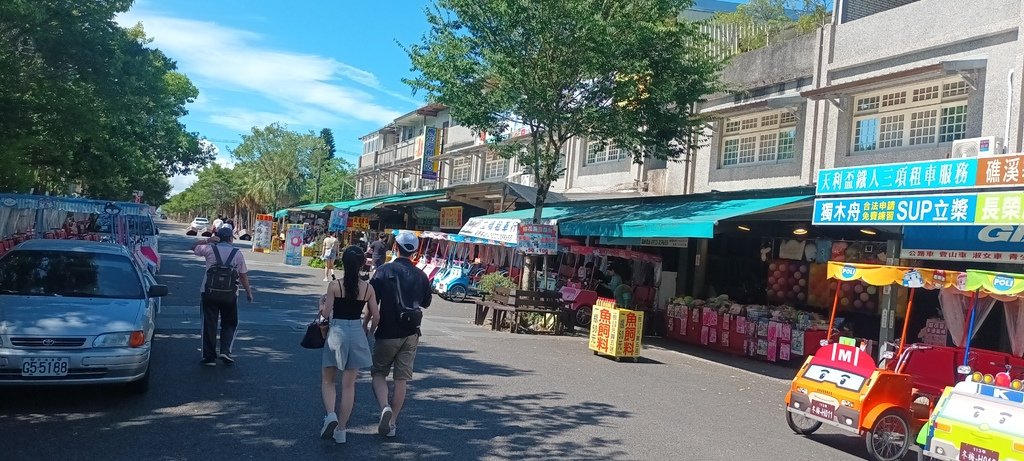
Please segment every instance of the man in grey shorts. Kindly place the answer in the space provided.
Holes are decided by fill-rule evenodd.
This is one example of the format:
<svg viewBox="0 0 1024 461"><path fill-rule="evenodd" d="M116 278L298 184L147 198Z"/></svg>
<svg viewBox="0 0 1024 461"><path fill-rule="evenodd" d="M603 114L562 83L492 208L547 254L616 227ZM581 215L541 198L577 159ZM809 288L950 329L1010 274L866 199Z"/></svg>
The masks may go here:
<svg viewBox="0 0 1024 461"><path fill-rule="evenodd" d="M414 361L420 333L418 326L411 326L399 320L403 301L407 308L428 308L432 297L428 279L425 273L416 267L409 258L419 247L418 238L412 233L402 231L396 237L399 257L393 261L378 267L370 282L373 286L380 304L380 323L376 331L371 372L374 391L381 409L378 433L390 437L396 436L396 421L404 405L408 381L412 378ZM386 379L394 367L394 394L389 404L389 390Z"/></svg>

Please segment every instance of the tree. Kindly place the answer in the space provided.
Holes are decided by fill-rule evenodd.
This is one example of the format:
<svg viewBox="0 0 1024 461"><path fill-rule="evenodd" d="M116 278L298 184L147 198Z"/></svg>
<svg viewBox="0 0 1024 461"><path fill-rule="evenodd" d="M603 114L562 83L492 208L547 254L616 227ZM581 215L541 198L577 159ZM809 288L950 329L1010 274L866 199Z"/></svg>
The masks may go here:
<svg viewBox="0 0 1024 461"><path fill-rule="evenodd" d="M564 171L559 161L567 141L580 135L626 148L635 163L649 158L672 159L699 145L703 118L694 110L697 103L717 88L717 73L722 65L707 54L709 40L695 24L681 19L679 14L693 2L686 0L637 0L626 2L587 0L439 0L425 12L431 28L421 43L405 48L418 75L405 81L415 90L426 90L429 99L447 105L458 122L480 131L500 133L512 123L520 123L528 129L524 138L500 139L489 146L505 158L514 158L534 175L538 192L533 220L539 223L550 186Z"/></svg>
<svg viewBox="0 0 1024 461"><path fill-rule="evenodd" d="M0 190L9 190L66 193L77 190L85 195L113 199L129 199L133 190L142 190L150 203L160 204L170 189L167 176L188 172L209 162L213 153L200 147L197 134L188 132L178 120L188 112L183 108L199 94L187 77L176 71L175 63L158 50L150 47L141 25L125 29L115 23L114 16L129 9L131 0L96 0L82 3L68 0L8 0L0 3L0 114L0 153Z"/></svg>
<svg viewBox="0 0 1024 461"><path fill-rule="evenodd" d="M314 195L316 191L312 190L302 197L304 200L308 200L312 203L328 202L349 200L353 199L355 195L353 173L354 175L354 168L349 162L342 158L335 158L326 162L323 172L322 179L319 192L320 194L318 198Z"/></svg>
<svg viewBox="0 0 1024 461"><path fill-rule="evenodd" d="M783 32L789 29L794 29L801 33L806 33L815 30L828 22L829 1L825 0L751 0L747 3L739 5L735 12L718 14L715 19L726 24L733 24L756 32L740 37L740 50L747 51L756 49L778 41Z"/></svg>
<svg viewBox="0 0 1024 461"><path fill-rule="evenodd" d="M236 167L241 175L243 193L247 195L264 210L275 209L294 203L302 196L312 169L310 165L326 150L322 139L311 132L305 134L301 134L288 130L285 126L275 123L263 128L253 128L250 135L243 135L243 142L231 153L238 163Z"/></svg>
<svg viewBox="0 0 1024 461"><path fill-rule="evenodd" d="M318 155L317 162L317 173L315 185L315 191L313 201L315 203L320 203L320 198L321 176L323 166L335 157L336 149L333 134L330 128L325 128L321 130L320 137L324 146L324 150Z"/></svg>

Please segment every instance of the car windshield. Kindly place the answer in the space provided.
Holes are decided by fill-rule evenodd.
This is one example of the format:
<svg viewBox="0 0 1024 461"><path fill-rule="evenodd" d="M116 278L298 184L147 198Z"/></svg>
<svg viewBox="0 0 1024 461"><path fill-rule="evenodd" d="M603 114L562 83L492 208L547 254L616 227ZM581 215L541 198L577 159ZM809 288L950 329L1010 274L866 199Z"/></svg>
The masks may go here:
<svg viewBox="0 0 1024 461"><path fill-rule="evenodd" d="M198 224L204 224L208 223L208 219L204 218L196 218L194 221Z"/></svg>
<svg viewBox="0 0 1024 461"><path fill-rule="evenodd" d="M57 296L107 298L140 299L145 296L136 270L130 258L121 255L80 252L25 250L14 250L0 260L0 295Z"/></svg>
<svg viewBox="0 0 1024 461"><path fill-rule="evenodd" d="M134 215L125 215L128 235L136 235L151 236L155 234L152 218L148 216ZM111 215L100 215L97 218L93 227L93 232L108 234L112 234L112 227L116 222Z"/></svg>

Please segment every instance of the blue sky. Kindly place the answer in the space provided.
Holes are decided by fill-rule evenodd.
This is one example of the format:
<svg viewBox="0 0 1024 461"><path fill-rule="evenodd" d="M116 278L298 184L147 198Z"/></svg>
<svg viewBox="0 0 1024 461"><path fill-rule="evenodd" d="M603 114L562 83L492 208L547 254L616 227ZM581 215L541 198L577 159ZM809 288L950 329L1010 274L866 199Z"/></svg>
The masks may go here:
<svg viewBox="0 0 1024 461"><path fill-rule="evenodd" d="M422 105L423 95L414 96L401 79L411 75L408 57L398 44L417 43L428 28L422 11L428 0L378 0L374 1L298 0L291 2L259 0L137 0L132 9L117 19L125 27L141 22L154 45L171 57L200 90L199 100L188 106L190 113L184 120L187 128L213 141L219 149L219 163L230 164L229 149L235 147L252 127L279 122L299 131L333 129L339 154L355 164L362 145L357 138ZM172 193L180 192L195 180L195 175L172 177Z"/></svg>
<svg viewBox="0 0 1024 461"><path fill-rule="evenodd" d="M358 137L421 105L423 94L414 97L401 79L409 75L409 60L397 43L417 43L427 27L422 11L427 1L415 0L339 1L191 0L164 1L142 0L117 20L126 26L141 22L155 45L171 57L201 91L184 122L189 130L211 139L219 148L220 163L231 163L226 150L235 146L252 127L281 122L296 130L317 132L326 126L334 130L337 147L343 156L354 163L362 147ZM175 193L194 181L194 176L171 178Z"/></svg>

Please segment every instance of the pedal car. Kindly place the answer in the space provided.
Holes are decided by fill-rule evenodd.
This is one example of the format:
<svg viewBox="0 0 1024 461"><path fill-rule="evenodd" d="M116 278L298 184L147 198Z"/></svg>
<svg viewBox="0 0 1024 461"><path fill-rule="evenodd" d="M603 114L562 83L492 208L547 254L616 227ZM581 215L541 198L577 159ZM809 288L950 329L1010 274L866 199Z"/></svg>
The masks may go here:
<svg viewBox="0 0 1024 461"><path fill-rule="evenodd" d="M949 461L1024 461L1024 381L1011 379L1010 373L986 374L975 372L962 382L946 388L927 423L918 434L917 443L923 447L923 455L936 460Z"/></svg>

